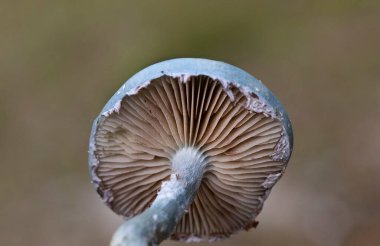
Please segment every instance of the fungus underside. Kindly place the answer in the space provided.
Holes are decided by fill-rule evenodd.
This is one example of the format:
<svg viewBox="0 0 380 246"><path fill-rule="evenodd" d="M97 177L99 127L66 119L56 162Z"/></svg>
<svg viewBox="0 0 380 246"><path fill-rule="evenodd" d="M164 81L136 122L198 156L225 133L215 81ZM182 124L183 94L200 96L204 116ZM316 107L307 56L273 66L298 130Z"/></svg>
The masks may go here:
<svg viewBox="0 0 380 246"><path fill-rule="evenodd" d="M119 109L102 118L102 123L97 126L95 137L95 155L97 163L94 172L99 181L97 190L113 211L128 218L141 214L150 207L154 208L166 185L177 182L185 182L184 193L190 200L183 202L184 207L170 219L178 221L167 235L177 239L201 238L209 240L226 237L242 228L248 229L254 225L254 219L260 211L269 191L284 171L286 161L273 157L285 132L280 120L266 110L257 110L257 105L263 105L258 96L247 92L232 83L226 83L204 75L190 76L186 79L165 75L152 81L134 94L125 96L120 103ZM181 167L181 163L173 161L181 151L194 153L198 161L191 161L192 165L199 165L198 172L192 172L189 176ZM150 220L154 222L155 213L149 213Z"/></svg>

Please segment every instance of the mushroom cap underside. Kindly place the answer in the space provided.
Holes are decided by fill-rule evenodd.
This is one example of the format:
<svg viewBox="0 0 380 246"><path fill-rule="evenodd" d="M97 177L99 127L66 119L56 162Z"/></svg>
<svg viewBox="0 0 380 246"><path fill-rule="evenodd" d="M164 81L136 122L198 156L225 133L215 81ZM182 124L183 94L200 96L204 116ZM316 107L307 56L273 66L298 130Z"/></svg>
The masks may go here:
<svg viewBox="0 0 380 246"><path fill-rule="evenodd" d="M291 137L287 128L290 124L284 125L284 114L280 114L257 94L236 83L219 80L206 75L189 76L184 74L173 76L163 75L149 81L125 94L111 109L103 112L96 122L91 138L90 163L93 182L104 201L115 213L128 217L134 216L142 212L152 204L163 181L168 180L172 172L171 165L171 158L180 148L193 147L199 151L206 157L207 165L197 194L187 212L177 225L172 238L182 240L198 238L211 240L226 237L237 231L255 226L255 219L262 208L263 203L273 186L283 173L291 153Z"/></svg>

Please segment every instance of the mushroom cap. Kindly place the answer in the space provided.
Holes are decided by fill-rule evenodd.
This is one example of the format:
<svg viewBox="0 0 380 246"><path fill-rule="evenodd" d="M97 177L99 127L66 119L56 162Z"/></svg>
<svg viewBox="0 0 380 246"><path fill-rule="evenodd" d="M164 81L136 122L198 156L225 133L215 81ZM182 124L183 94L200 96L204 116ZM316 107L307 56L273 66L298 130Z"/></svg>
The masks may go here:
<svg viewBox="0 0 380 246"><path fill-rule="evenodd" d="M284 172L292 151L293 141L292 127L285 109L272 93L255 77L236 67L222 62L195 58L180 58L157 63L142 70L126 81L108 102L94 122L90 138L89 163L92 182L105 203L116 213L128 218L143 212L153 202L162 183L170 178L171 171L171 159L175 152L184 147L192 147L197 149L206 157L207 165L198 192L188 210L176 227L171 239L192 241L196 239L213 240L226 237L242 229L249 229L257 224L255 220L272 188Z"/></svg>

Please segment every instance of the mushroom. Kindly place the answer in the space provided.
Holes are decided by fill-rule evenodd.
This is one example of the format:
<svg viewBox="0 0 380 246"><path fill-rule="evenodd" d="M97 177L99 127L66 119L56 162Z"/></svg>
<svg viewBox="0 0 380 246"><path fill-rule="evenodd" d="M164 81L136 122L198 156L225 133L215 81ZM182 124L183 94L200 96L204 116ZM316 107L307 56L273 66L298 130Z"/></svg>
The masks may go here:
<svg viewBox="0 0 380 246"><path fill-rule="evenodd" d="M181 58L166 61L152 65L133 76L119 89L106 105L94 122L90 139L89 163L92 181L97 191L105 203L116 213L125 217L126 221L116 232L110 245L155 245L169 237L175 240L187 241L214 240L225 238L243 229L247 230L257 225L256 218L260 211L273 186L283 174L292 151L293 140L291 124L284 108L276 98L261 82L241 69L222 62L203 59Z"/></svg>

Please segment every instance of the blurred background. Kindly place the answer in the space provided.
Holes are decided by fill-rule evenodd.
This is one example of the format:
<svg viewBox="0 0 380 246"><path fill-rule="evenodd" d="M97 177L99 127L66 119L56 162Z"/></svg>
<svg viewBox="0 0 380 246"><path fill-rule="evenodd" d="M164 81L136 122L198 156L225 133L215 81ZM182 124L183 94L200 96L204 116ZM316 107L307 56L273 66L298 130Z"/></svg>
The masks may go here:
<svg viewBox="0 0 380 246"><path fill-rule="evenodd" d="M295 136L294 152L286 173L273 190L258 218L260 223L257 229L235 235L213 245L328 245L379 245L380 237L380 34L380 1L336 0L302 1L234 1L230 0L188 1L163 0L159 1L18 1L2 0L0 7L0 245L108 245L111 236L122 220L103 205L90 183L87 166L88 139L92 122L112 94L132 75L148 65L171 58L184 57L200 57L224 61L243 68L264 82L283 102L292 120ZM164 242L166 246L183 245L173 242Z"/></svg>

